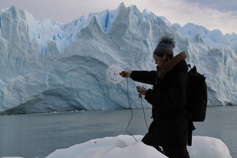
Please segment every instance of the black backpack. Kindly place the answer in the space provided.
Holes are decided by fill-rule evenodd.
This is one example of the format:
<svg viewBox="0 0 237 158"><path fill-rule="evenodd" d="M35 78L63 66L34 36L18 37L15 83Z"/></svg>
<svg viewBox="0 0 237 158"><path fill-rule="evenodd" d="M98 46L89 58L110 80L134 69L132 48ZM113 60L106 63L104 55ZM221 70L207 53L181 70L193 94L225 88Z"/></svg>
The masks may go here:
<svg viewBox="0 0 237 158"><path fill-rule="evenodd" d="M190 95L188 103L189 119L189 124L188 141L188 145L191 146L192 144L192 131L196 129L195 128L193 124L193 122L202 122L204 121L206 116L207 98L207 89L206 80L205 82L206 77L198 72L197 71L196 66L195 66L189 70L187 74L189 78L190 86ZM191 67L190 64L189 67Z"/></svg>
<svg viewBox="0 0 237 158"><path fill-rule="evenodd" d="M196 66L195 66L189 70L187 74L188 74L190 83L190 92L189 105L188 103L190 113L191 115L191 120L194 122L202 122L205 120L207 103L207 89L206 80L205 82L206 77L198 72L197 71ZM190 64L189 67L191 67Z"/></svg>

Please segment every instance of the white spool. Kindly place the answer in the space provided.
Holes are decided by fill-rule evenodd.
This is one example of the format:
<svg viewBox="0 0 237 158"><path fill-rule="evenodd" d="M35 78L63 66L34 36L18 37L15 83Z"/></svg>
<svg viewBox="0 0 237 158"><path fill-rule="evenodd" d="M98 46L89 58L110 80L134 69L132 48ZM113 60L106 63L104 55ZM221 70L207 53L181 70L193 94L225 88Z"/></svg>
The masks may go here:
<svg viewBox="0 0 237 158"><path fill-rule="evenodd" d="M123 79L120 75L119 73L123 71L124 70L120 67L116 65L111 65L106 71L106 77L107 81L108 81L116 85L116 84L120 83Z"/></svg>

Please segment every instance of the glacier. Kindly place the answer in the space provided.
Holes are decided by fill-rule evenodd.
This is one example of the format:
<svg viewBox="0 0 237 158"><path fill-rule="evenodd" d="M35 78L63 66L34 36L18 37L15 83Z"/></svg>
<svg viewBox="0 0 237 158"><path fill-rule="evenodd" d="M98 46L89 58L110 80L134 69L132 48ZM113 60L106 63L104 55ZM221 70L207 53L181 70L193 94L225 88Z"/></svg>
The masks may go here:
<svg viewBox="0 0 237 158"><path fill-rule="evenodd" d="M28 11L19 9L13 6L0 11L0 113L3 115L14 114L40 113L74 111L77 110L113 110L130 108L128 102L127 93L128 93L132 108L141 108L141 102L136 91L135 86L141 84L132 81L131 79L125 80L116 85L112 84L106 80L106 70L112 65L117 65L127 71L138 70L151 70L155 69L155 64L152 57L154 48L157 46L159 38L164 35L169 34L173 36L176 42L175 53L185 51L188 57L186 61L192 65L196 65L199 71L207 77L208 93L208 106L227 105L237 105L237 33L224 35L218 30L211 31L202 26L189 23L183 27L178 24L172 24L164 17L160 17L147 10L140 12L135 5L127 7L122 2L116 10L107 10L97 13L90 13L87 18L83 16L66 24L48 20L38 21ZM144 106L150 108L148 103L144 101ZM150 85L142 85L148 88Z"/></svg>

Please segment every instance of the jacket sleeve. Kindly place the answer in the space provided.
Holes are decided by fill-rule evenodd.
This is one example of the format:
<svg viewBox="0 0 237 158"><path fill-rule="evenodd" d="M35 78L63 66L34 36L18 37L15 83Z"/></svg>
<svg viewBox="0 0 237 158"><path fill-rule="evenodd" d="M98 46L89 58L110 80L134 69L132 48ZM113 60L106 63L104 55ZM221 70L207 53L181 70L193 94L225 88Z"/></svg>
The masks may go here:
<svg viewBox="0 0 237 158"><path fill-rule="evenodd" d="M169 86L165 87L168 89L163 90L159 90L159 88L147 91L145 98L146 100L154 106L159 106L156 108L158 108L163 111L177 112L178 111L182 109L186 105L187 97L188 76L183 73L176 73L171 80L169 84Z"/></svg>
<svg viewBox="0 0 237 158"><path fill-rule="evenodd" d="M135 81L136 81L148 84L154 85L156 81L155 82L156 78L156 71L132 71L130 75L130 79L131 78Z"/></svg>

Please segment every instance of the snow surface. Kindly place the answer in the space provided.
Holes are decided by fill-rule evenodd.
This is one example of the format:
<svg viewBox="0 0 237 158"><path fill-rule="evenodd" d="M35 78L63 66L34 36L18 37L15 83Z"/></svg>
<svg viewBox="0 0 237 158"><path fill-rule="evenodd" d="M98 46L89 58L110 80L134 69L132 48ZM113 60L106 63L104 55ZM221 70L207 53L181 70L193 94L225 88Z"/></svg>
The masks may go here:
<svg viewBox="0 0 237 158"><path fill-rule="evenodd" d="M185 50L188 56L187 61L192 65L196 65L198 70L207 77L208 93L208 105L212 106L219 105L237 105L237 39L237 34L225 35L224 37L221 32L217 30L210 31L201 26L190 24L176 29L177 25L173 25L164 17L158 17L153 13L146 10L140 12L136 6L125 7L122 2L117 9L112 11L108 10L98 13L90 13L87 18L81 17L67 24L62 24L55 21L43 20L45 21L36 21L32 15L26 11L21 10L15 7L11 7L0 11L0 110L1 114L17 114L47 112L56 112L80 110L114 110L118 109L129 108L127 101L127 83L125 79L116 85L112 84L106 80L106 70L112 65L116 65L128 71L135 70L152 70L156 68L152 56L155 48L160 37L168 33L175 37L176 43L175 54ZM141 106L135 86L138 84L129 79L129 95L132 107L137 109ZM147 102L143 106L150 107Z"/></svg>
<svg viewBox="0 0 237 158"><path fill-rule="evenodd" d="M150 146L148 146L141 142L142 136L134 136L140 141L135 143L135 140L130 136L125 135L121 135L116 137L108 137L100 139L94 139L87 142L81 144L75 145L66 149L61 149L57 150L46 157L47 158L105 158L165 158L165 156L159 152L154 148ZM187 148L189 152L191 158L232 158L227 147L221 140L214 138L210 137L194 136L193 139L193 146Z"/></svg>
<svg viewBox="0 0 237 158"><path fill-rule="evenodd" d="M97 139L93 139L83 143L75 145L65 149L59 149L48 155L46 158L166 158L166 156L157 151L154 147L148 146L141 142L143 136L139 135L135 136L138 141L137 143L132 136L124 135L120 135L116 137L108 137ZM225 144L220 140L216 138L211 137L197 136L193 136L193 144L190 148L188 145L188 150L191 158L232 158L230 154L229 150ZM19 157L3 157L6 158L21 158Z"/></svg>

